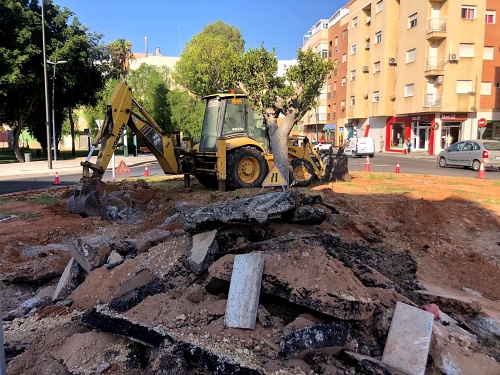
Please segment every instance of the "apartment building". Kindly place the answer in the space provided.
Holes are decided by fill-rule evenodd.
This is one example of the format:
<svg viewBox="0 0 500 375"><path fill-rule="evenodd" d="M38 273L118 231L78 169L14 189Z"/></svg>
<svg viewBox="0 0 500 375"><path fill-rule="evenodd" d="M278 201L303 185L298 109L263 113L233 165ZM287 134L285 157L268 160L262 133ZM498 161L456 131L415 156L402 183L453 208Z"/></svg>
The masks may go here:
<svg viewBox="0 0 500 375"><path fill-rule="evenodd" d="M296 127L298 134L307 136L311 140L326 139L327 133L322 129L326 123L327 115L327 86L325 85L321 90L320 94L317 100L318 103L317 107L307 113L298 124ZM325 58L328 58L328 31L330 23L328 19L320 19L304 36L302 50L306 51L310 49Z"/></svg>
<svg viewBox="0 0 500 375"><path fill-rule="evenodd" d="M404 140L410 138L413 144L413 150L433 155L457 140L483 138L500 139L500 28L496 19L496 11L500 4L494 0L469 0L465 3L449 0L418 1L404 0L351 0L328 21L328 56L338 64L328 79L326 109L335 132L329 137L335 144L354 135L374 137L378 151L402 152ZM323 38L311 40L312 36L303 44L322 45ZM487 124L484 128L478 126L478 119L485 119ZM306 136L308 127L304 121Z"/></svg>

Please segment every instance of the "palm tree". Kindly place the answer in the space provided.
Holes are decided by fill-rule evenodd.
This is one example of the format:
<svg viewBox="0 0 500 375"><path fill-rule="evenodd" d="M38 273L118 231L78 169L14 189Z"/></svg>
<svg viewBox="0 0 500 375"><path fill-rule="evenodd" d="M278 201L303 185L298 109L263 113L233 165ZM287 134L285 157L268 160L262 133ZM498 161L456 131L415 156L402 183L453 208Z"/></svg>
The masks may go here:
<svg viewBox="0 0 500 375"><path fill-rule="evenodd" d="M115 41L110 43L109 45L111 56L112 61L111 62L112 68L114 75L123 77L126 80L130 71L130 62L136 59L131 49L132 45L130 41L126 41L123 39L119 39Z"/></svg>

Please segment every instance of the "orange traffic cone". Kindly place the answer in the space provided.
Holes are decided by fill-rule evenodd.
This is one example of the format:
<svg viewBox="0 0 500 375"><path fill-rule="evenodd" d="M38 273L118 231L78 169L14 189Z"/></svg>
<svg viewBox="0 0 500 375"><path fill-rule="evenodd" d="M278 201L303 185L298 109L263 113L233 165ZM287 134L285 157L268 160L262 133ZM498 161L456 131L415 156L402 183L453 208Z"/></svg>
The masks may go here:
<svg viewBox="0 0 500 375"><path fill-rule="evenodd" d="M478 173L478 178L483 179L481 178L485 178L485 176L484 163L481 159L480 167Z"/></svg>
<svg viewBox="0 0 500 375"><path fill-rule="evenodd" d="M400 165L398 162L396 165L395 173L400 173Z"/></svg>
<svg viewBox="0 0 500 375"><path fill-rule="evenodd" d="M370 170L370 166L369 157L367 154L366 159L364 171L366 172L369 172Z"/></svg>
<svg viewBox="0 0 500 375"><path fill-rule="evenodd" d="M146 166L144 171L144 175L145 177L149 176L149 174L148 167Z"/></svg>
<svg viewBox="0 0 500 375"><path fill-rule="evenodd" d="M55 185L59 185L60 183L58 172L55 172L54 186Z"/></svg>

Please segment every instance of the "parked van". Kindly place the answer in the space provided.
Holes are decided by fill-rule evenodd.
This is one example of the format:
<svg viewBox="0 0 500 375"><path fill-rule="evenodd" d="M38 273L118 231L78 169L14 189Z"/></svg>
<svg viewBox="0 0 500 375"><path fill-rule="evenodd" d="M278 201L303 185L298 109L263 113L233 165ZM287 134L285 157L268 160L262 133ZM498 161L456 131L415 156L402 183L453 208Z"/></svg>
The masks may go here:
<svg viewBox="0 0 500 375"><path fill-rule="evenodd" d="M375 153L374 139L370 137L362 137L358 138L351 138L346 141L344 152L349 156L355 157L359 157L366 156L373 157Z"/></svg>

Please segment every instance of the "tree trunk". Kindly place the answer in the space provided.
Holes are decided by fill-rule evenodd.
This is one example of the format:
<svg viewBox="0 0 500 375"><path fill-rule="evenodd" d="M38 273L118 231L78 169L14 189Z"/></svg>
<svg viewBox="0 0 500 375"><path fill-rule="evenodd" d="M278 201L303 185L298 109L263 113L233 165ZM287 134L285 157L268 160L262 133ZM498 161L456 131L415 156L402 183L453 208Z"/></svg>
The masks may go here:
<svg viewBox="0 0 500 375"><path fill-rule="evenodd" d="M68 113L70 124L71 143L72 145L72 157L74 158L76 157L75 140L75 129L74 120L72 114L72 107L68 107Z"/></svg>
<svg viewBox="0 0 500 375"><path fill-rule="evenodd" d="M23 120L21 117L17 126L13 127L13 148L14 154L18 162L22 162L24 161L20 151L19 144L19 140L23 127Z"/></svg>
<svg viewBox="0 0 500 375"><path fill-rule="evenodd" d="M270 138L270 142L275 164L278 168L288 185L289 180L288 146L287 148L288 136L295 121L295 116L291 115L287 115L279 127L278 127L276 118L270 113L266 117L266 121Z"/></svg>

